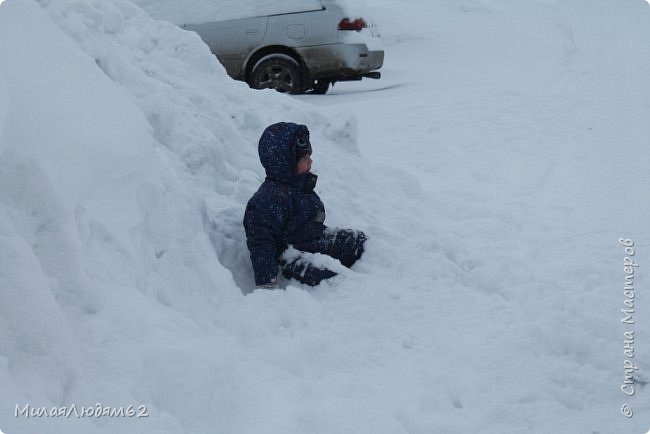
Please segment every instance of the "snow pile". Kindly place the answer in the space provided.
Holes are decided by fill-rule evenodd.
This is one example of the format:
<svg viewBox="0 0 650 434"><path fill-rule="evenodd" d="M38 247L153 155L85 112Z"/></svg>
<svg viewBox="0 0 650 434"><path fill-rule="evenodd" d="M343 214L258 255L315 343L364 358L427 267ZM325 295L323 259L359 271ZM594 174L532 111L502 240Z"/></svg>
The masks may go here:
<svg viewBox="0 0 650 434"><path fill-rule="evenodd" d="M642 417L650 408L639 396L630 402L638 416L628 421L617 412L625 398L617 388L623 379L623 334L619 328L623 278L620 236L634 238L639 246L649 246L647 192L649 93L645 80L650 72L648 8L642 1L553 1L464 0L460 2L378 0L372 4L388 49L383 81L337 84L331 95L291 97L233 82L197 36L150 17L126 0L10 0L0 5L0 385L0 428L6 433L314 433L577 433L644 432ZM249 293L253 280L240 226L244 204L264 177L255 152L258 136L268 124L282 120L305 123L312 129L317 190L326 204L329 225L359 228L371 236L365 256L353 269L311 291L291 284L283 291ZM93 406L97 403L113 407L146 405L148 418L16 418L15 407ZM637 362L647 367L641 348L650 346L639 333ZM641 329L650 309L640 304L636 318ZM639 288L648 281L639 270Z"/></svg>
<svg viewBox="0 0 650 434"><path fill-rule="evenodd" d="M11 432L51 432L129 431L133 420L81 420L73 424L63 419L14 419L14 406L93 405L98 401L115 406L144 403L155 417L140 424L146 432L179 432L175 410L192 426L207 422L203 419L190 423L194 417L188 409L195 407L180 390L194 391L200 401L200 385L209 377L200 373L227 365L214 332L220 309L230 309L251 286L252 278L241 226L243 205L264 177L257 159L256 143L262 130L270 123L287 119L312 125L315 139L339 149L338 154L353 158L354 142L334 144L326 136L339 137L354 129L343 116L340 129L311 109L271 92L255 92L229 78L197 36L162 22L155 22L129 1L41 1L7 1L0 10L0 93L0 218L2 230L0 285L4 296L0 309L3 389L1 427ZM211 356L203 355L207 340L217 347ZM191 337L208 332L209 338ZM224 387L224 401L231 389Z"/></svg>

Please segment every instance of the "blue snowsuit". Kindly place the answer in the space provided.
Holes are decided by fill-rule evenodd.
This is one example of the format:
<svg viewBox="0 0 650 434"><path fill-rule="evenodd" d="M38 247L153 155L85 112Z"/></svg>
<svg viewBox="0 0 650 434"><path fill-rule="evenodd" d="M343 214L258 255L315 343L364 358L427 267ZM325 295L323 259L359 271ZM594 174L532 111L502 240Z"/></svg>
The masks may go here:
<svg viewBox="0 0 650 434"><path fill-rule="evenodd" d="M350 267L362 256L364 243L367 238L363 232L344 229L337 230L329 229L324 225L325 211L323 203L314 191L317 175L310 173L297 174L296 140L305 137L311 153L307 126L290 123L278 123L267 127L260 139L258 149L260 160L266 172L266 179L247 204L243 222L257 286L275 283L280 265L284 276L312 286L317 285L322 280L337 275L333 271L317 267L299 258L287 263L280 257L290 244L300 251L326 254L340 260L344 266Z"/></svg>

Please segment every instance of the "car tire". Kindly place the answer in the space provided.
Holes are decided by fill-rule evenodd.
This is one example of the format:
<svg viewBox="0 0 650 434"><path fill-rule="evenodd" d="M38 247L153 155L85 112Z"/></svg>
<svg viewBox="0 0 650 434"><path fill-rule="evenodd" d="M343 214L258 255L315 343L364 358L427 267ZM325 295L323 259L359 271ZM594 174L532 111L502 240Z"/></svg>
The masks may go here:
<svg viewBox="0 0 650 434"><path fill-rule="evenodd" d="M250 82L251 87L257 89L273 88L280 92L284 92L294 94L304 93L304 80L300 66L296 60L290 56L282 54L273 54L261 58L254 66L252 70Z"/></svg>

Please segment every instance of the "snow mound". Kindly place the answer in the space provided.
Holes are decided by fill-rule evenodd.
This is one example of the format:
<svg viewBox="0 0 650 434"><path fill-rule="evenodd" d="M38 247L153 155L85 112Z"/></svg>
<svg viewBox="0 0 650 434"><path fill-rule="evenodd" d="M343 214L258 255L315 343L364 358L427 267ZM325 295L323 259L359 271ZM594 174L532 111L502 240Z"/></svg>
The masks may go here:
<svg viewBox="0 0 650 434"><path fill-rule="evenodd" d="M94 405L98 399L111 406L145 403L156 416L140 425L147 432L179 432L172 405L176 405L190 427L192 415L178 393L171 396L166 389L198 390L205 377L199 372L179 383L187 370L177 361L188 359L208 370L226 361L200 355L205 342L193 336L215 328L219 313L252 289L252 277L241 225L244 204L265 176L257 160L257 139L267 125L285 119L310 125L316 142L340 156L355 158L355 142L334 143L330 137L354 137L354 123L347 117L325 118L312 108L270 91L257 93L231 79L197 36L151 18L135 5L125 1L8 1L0 9L0 58L11 60L0 65L0 283L4 298L0 308L0 376L4 383L2 427L11 432L86 432L127 432L128 419L82 419L75 425L63 418L22 420L7 416L16 404L37 406Z"/></svg>

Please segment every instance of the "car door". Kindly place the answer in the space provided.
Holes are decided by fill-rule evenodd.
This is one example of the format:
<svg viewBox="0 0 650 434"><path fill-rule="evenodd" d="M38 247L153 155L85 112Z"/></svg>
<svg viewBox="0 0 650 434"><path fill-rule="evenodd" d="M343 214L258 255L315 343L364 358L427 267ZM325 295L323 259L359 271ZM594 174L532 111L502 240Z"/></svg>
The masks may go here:
<svg viewBox="0 0 650 434"><path fill-rule="evenodd" d="M265 16L197 24L188 24L181 26L185 29L195 31L209 47L212 52L217 56L231 77L240 79L244 76L243 64L249 53L260 45L267 31L267 17Z"/></svg>

